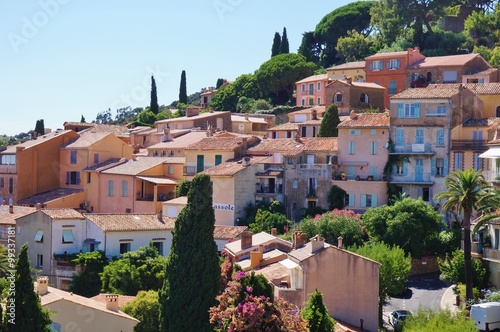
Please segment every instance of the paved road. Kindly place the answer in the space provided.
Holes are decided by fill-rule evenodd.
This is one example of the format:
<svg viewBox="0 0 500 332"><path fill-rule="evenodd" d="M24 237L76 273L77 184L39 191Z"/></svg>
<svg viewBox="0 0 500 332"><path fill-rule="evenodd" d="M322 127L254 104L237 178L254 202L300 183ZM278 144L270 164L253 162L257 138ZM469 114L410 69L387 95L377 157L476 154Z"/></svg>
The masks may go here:
<svg viewBox="0 0 500 332"><path fill-rule="evenodd" d="M415 277L411 277L408 282L408 290L404 295L397 297L390 298L383 307L384 321L388 322L388 316L393 310L404 309L414 312L420 307L435 309L439 309L440 307L441 298L445 291L450 286L451 285L440 280L439 279L439 274L434 274L430 275L427 275Z"/></svg>

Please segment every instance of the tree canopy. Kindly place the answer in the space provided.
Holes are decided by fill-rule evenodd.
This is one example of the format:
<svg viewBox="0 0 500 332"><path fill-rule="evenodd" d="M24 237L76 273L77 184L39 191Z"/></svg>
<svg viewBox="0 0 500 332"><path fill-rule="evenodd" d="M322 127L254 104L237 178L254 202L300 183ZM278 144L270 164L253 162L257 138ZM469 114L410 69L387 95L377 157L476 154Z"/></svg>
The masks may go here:
<svg viewBox="0 0 500 332"><path fill-rule="evenodd" d="M289 43L287 35L286 27L284 27L281 39L280 48L280 54L284 54L289 53Z"/></svg>
<svg viewBox="0 0 500 332"><path fill-rule="evenodd" d="M160 305L158 301L158 292L151 290L149 291L139 291L137 294L135 299L129 302L123 307L119 309L140 321L134 328L134 332L158 332L160 309Z"/></svg>
<svg viewBox="0 0 500 332"><path fill-rule="evenodd" d="M331 104L327 109L322 119L319 129L318 133L318 137L338 137L338 130L337 126L339 125L340 121L339 115L338 108L336 104Z"/></svg>
<svg viewBox="0 0 500 332"><path fill-rule="evenodd" d="M186 104L188 103L187 92L187 87L186 74L185 70L182 70L180 83L179 94L179 103L182 103Z"/></svg>
<svg viewBox="0 0 500 332"><path fill-rule="evenodd" d="M279 33L277 32L275 32L274 38L273 40L271 57L280 54L281 37Z"/></svg>
<svg viewBox="0 0 500 332"><path fill-rule="evenodd" d="M236 112L238 102L241 97L256 99L260 98L261 94L254 75L250 74L242 74L235 81L217 90L216 94L212 99L210 105L212 107L217 111L227 111Z"/></svg>
<svg viewBox="0 0 500 332"><path fill-rule="evenodd" d="M157 89L155 80L153 74L151 77L151 87L150 106L150 111L155 115L159 113L159 108L157 96Z"/></svg>
<svg viewBox="0 0 500 332"><path fill-rule="evenodd" d="M303 318L308 322L309 331L333 332L335 325L335 321L329 314L328 310L326 306L323 302L323 297L321 292L316 289L314 293L310 294L310 298L305 304L303 308L301 313Z"/></svg>

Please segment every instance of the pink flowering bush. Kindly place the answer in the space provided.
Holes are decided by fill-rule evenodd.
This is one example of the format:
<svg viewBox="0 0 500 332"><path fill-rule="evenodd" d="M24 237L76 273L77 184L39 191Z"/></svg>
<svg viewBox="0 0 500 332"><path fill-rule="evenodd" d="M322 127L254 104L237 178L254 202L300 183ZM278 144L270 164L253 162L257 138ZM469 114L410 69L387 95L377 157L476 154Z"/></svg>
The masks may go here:
<svg viewBox="0 0 500 332"><path fill-rule="evenodd" d="M210 321L215 327L215 331L228 332L233 332L244 331L253 332L268 331L272 332L291 331L305 332L308 331L305 321L301 318L300 314L293 305L280 298L273 299L262 295L254 295L252 286L243 286L243 280L249 276L242 271L238 271L228 283L226 289L217 298L219 305L215 307L210 308ZM242 292L244 296L241 297Z"/></svg>

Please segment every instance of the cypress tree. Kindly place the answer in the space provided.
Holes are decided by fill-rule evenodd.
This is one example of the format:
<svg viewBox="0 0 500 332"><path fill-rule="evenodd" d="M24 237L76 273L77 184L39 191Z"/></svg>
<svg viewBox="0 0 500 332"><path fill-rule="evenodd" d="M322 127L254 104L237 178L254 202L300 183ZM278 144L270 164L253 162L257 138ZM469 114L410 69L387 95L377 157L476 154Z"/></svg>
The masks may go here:
<svg viewBox="0 0 500 332"><path fill-rule="evenodd" d="M150 111L154 113L155 115L159 113L159 109L157 97L157 90L155 80L153 74L151 77L151 90L150 107Z"/></svg>
<svg viewBox="0 0 500 332"><path fill-rule="evenodd" d="M51 331L50 326L51 322L48 311L42 308L38 294L34 291L34 283L30 273L30 267L28 255L28 244L26 243L20 248L18 259L16 264L15 279L15 293L14 297L9 297L7 303L7 314L10 312L8 305L13 302L15 305L15 323L14 325L7 315L7 321L5 328L7 332L47 332Z"/></svg>
<svg viewBox="0 0 500 332"><path fill-rule="evenodd" d="M209 322L209 307L216 305L216 296L219 292L221 274L217 250L217 246L214 241L213 234L215 227L215 217L212 205L212 184L208 175L201 174L194 177L187 196L188 201L186 206L177 217L174 228L171 249L166 265L165 281L162 288L159 292L160 312L160 331L167 332L187 331L198 332L213 331L212 327Z"/></svg>
<svg viewBox="0 0 500 332"><path fill-rule="evenodd" d="M82 115L84 114L82 114L80 122L83 123L87 122L86 121L84 116Z"/></svg>
<svg viewBox="0 0 500 332"><path fill-rule="evenodd" d="M222 78L218 78L216 85L216 87L214 88L219 89L224 83L224 79Z"/></svg>
<svg viewBox="0 0 500 332"><path fill-rule="evenodd" d="M271 57L272 57L276 55L280 54L281 38L279 33L277 32L275 32L272 48L272 53Z"/></svg>
<svg viewBox="0 0 500 332"><path fill-rule="evenodd" d="M184 69L181 74L180 88L179 93L179 103L183 103L186 104L188 103L187 96L187 92L186 73Z"/></svg>
<svg viewBox="0 0 500 332"><path fill-rule="evenodd" d="M286 28L284 26L283 30L280 47L280 54L285 54L289 53L289 44L287 36Z"/></svg>
<svg viewBox="0 0 500 332"><path fill-rule="evenodd" d="M332 103L328 108L323 117L321 123L318 133L318 137L338 137L338 130L337 126L339 125L340 121L337 105Z"/></svg>
<svg viewBox="0 0 500 332"><path fill-rule="evenodd" d="M321 293L316 289L314 293L311 294L309 301L307 301L302 311L302 317L308 321L309 329L311 331L321 331L327 332L334 331L335 321L329 314L326 306L323 302L323 298Z"/></svg>

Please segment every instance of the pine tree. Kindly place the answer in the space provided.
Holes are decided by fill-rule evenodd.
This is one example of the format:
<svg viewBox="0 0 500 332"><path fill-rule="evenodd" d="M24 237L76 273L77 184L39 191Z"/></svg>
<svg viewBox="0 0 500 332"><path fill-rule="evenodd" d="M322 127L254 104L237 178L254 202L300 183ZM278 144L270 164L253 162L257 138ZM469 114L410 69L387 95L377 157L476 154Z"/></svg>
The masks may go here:
<svg viewBox="0 0 500 332"><path fill-rule="evenodd" d="M7 316L10 311L8 305L13 302L15 303L15 325L7 317L6 332L47 332L51 331L50 325L51 323L49 312L41 307L40 299L34 288L34 283L30 273L30 267L28 255L28 244L26 243L20 248L18 259L16 264L15 279L15 293L14 297L9 297L7 301Z"/></svg>
<svg viewBox="0 0 500 332"><path fill-rule="evenodd" d="M188 195L188 203L178 216L174 228L171 249L166 265L166 275L163 287L159 293L159 301L161 306L160 317L160 331L167 332L187 331L198 332L212 331L209 319L209 308L216 304L216 296L219 292L220 286L220 270L217 247L214 241L213 234L215 227L215 217L212 205L212 184L208 175L198 175L193 178Z"/></svg>
<svg viewBox="0 0 500 332"><path fill-rule="evenodd" d="M337 126L339 125L340 121L337 105L332 103L328 108L323 117L321 123L318 133L318 137L338 137L338 130Z"/></svg>
<svg viewBox="0 0 500 332"><path fill-rule="evenodd" d="M180 88L179 93L179 103L187 104L188 102L187 96L187 92L186 73L184 69L181 74Z"/></svg>
<svg viewBox="0 0 500 332"><path fill-rule="evenodd" d="M157 97L157 89L154 77L152 74L151 79L151 93L150 104L150 108L149 110L155 114L155 115L159 113L159 109Z"/></svg>
<svg viewBox="0 0 500 332"><path fill-rule="evenodd" d="M86 123L85 117L82 115L84 114L82 114L80 122L82 123Z"/></svg>
<svg viewBox="0 0 500 332"><path fill-rule="evenodd" d="M283 30L280 47L280 54L285 54L289 53L289 44L287 36L286 28L284 26Z"/></svg>
<svg viewBox="0 0 500 332"><path fill-rule="evenodd" d="M323 300L322 294L316 289L314 293L311 294L309 301L306 302L305 306L302 310L302 317L308 321L308 327L311 332L333 332L335 325L335 320L329 315L327 307L324 305Z"/></svg>
<svg viewBox="0 0 500 332"><path fill-rule="evenodd" d="M275 32L272 48L272 53L271 57L272 57L276 55L280 54L281 38L279 33L277 32Z"/></svg>

